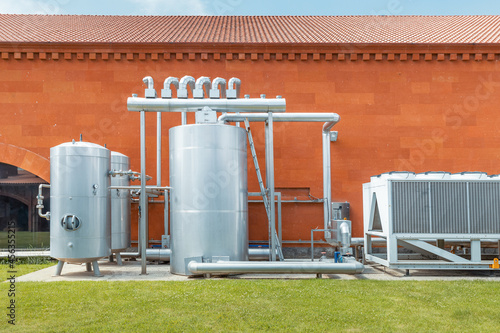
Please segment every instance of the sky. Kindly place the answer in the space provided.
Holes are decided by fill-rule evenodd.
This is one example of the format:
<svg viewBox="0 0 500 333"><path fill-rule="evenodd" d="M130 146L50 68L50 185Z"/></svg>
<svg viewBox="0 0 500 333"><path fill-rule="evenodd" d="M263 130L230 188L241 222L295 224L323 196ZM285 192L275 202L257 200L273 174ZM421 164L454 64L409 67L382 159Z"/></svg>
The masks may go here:
<svg viewBox="0 0 500 333"><path fill-rule="evenodd" d="M0 13L25 14L78 14L101 15L500 15L500 1L496 0L357 0L311 0L305 1L283 0L155 0L14 0L0 0Z"/></svg>

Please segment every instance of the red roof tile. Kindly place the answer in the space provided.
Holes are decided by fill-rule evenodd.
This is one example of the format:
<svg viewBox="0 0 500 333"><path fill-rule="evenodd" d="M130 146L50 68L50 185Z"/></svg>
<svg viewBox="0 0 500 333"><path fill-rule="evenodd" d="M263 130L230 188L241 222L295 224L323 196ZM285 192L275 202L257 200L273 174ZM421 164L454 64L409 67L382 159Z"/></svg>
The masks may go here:
<svg viewBox="0 0 500 333"><path fill-rule="evenodd" d="M269 44L309 43L313 44L334 43L500 43L500 16L131 16L21 15L0 14L0 42L71 43L264 43Z"/></svg>

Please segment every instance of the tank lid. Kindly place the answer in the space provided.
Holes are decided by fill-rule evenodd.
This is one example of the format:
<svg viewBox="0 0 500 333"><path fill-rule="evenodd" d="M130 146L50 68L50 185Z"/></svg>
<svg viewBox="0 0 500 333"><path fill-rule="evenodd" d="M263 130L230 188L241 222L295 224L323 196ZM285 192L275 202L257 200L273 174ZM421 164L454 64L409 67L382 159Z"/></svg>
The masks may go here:
<svg viewBox="0 0 500 333"><path fill-rule="evenodd" d="M88 142L76 141L66 142L51 148L50 150L51 156L60 155L100 156L105 157L110 157L110 151L106 148L97 144L92 143Z"/></svg>
<svg viewBox="0 0 500 333"><path fill-rule="evenodd" d="M126 168L128 168L129 162L129 157L121 153L113 151L111 151L111 163L114 164L122 164L126 165Z"/></svg>
<svg viewBox="0 0 500 333"><path fill-rule="evenodd" d="M124 157L128 158L129 157L121 153L115 151L111 151L111 156Z"/></svg>

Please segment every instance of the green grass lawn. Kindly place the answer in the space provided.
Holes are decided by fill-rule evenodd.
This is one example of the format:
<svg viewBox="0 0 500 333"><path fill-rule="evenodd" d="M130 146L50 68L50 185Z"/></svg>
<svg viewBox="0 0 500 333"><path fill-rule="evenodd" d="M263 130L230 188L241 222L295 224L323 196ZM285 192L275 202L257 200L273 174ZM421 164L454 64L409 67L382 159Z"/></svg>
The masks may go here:
<svg viewBox="0 0 500 333"><path fill-rule="evenodd" d="M160 282L142 281L120 282L59 282L43 283L25 282L16 284L16 326L7 325L6 316L0 324L0 330L11 332L156 332L172 331L203 332L207 331L226 332L236 331L257 332L267 331L278 332L498 332L500 313L500 282L466 281L386 281L313 279L307 280L229 280L213 279L181 282ZM7 284L2 282L1 297L3 310L7 304Z"/></svg>
<svg viewBox="0 0 500 333"><path fill-rule="evenodd" d="M51 262L47 261L48 262L37 264L16 264L14 267L14 271L16 271L16 276L20 276L46 268L52 266L56 264L56 261ZM4 263L0 264L0 269L2 273L1 280L4 280L7 275L8 278L8 274L7 271L11 271L11 270L8 264L2 264Z"/></svg>
<svg viewBox="0 0 500 333"><path fill-rule="evenodd" d="M17 249L30 249L34 248L41 249L49 249L50 245L50 232L38 232L20 231L16 231L15 237ZM0 249L8 249L8 234L5 230L0 233Z"/></svg>

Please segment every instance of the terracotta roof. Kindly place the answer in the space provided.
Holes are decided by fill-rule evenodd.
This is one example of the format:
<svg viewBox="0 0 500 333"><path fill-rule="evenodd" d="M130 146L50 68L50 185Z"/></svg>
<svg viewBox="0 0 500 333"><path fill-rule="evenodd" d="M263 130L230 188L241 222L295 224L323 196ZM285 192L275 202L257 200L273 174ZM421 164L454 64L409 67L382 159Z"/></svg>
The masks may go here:
<svg viewBox="0 0 500 333"><path fill-rule="evenodd" d="M71 43L256 43L275 44L303 43L312 44L337 43L500 43L500 16L87 16L65 15L20 15L0 14L0 42Z"/></svg>

